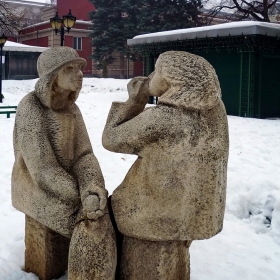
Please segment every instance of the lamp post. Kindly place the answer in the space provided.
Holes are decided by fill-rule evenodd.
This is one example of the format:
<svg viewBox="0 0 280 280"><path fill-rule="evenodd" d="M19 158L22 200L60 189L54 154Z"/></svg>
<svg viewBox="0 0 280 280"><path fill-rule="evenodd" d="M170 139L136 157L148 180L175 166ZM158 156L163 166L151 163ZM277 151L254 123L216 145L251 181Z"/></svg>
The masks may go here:
<svg viewBox="0 0 280 280"><path fill-rule="evenodd" d="M127 66L126 71L127 69L127 76L126 74L128 80L129 77L129 70L130 72L129 67L129 62L132 57L133 56L129 54L125 54L124 56L127 60Z"/></svg>
<svg viewBox="0 0 280 280"><path fill-rule="evenodd" d="M55 31L55 34L60 33L60 46L63 46L64 37L65 31L64 27L66 27L68 34L70 31L70 30L74 25L76 21L76 17L72 15L71 10L72 9L70 9L68 14L63 16L61 19L58 15L58 12L56 12L56 15L52 18L50 18L50 22L52 27ZM63 22L63 26L62 24Z"/></svg>
<svg viewBox="0 0 280 280"><path fill-rule="evenodd" d="M4 34L4 32L2 36L0 36L0 50L1 48L0 55L1 59L0 72L0 103L2 103L2 64L3 60L2 59L2 55L3 47L7 40L7 38Z"/></svg>

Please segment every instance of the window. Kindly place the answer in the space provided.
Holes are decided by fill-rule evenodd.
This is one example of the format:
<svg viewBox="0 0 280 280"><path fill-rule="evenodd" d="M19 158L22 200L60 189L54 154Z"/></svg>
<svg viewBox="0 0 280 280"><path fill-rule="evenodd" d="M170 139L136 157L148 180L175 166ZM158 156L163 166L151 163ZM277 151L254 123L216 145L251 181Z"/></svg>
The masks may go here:
<svg viewBox="0 0 280 280"><path fill-rule="evenodd" d="M82 38L80 37L73 37L73 48L76 50L82 50Z"/></svg>

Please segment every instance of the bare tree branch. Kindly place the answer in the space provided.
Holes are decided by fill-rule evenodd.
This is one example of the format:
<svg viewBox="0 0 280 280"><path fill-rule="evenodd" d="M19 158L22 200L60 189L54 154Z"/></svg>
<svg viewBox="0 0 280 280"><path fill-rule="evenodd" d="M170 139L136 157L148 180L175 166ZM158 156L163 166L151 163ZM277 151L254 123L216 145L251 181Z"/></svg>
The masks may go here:
<svg viewBox="0 0 280 280"><path fill-rule="evenodd" d="M21 11L15 8L17 7L13 5L7 1L3 0L0 0L0 30L1 34L3 33L8 36L12 36L17 34L17 31L21 28L25 18L26 10L26 9L21 10Z"/></svg>
<svg viewBox="0 0 280 280"><path fill-rule="evenodd" d="M224 22L235 20L254 20L264 22L270 22L270 15L276 13L279 9L279 5L277 5L277 0L258 0L254 1L250 0L220 0L217 4L210 5L211 1L207 1L208 12L205 16L209 25L213 20L218 19Z"/></svg>

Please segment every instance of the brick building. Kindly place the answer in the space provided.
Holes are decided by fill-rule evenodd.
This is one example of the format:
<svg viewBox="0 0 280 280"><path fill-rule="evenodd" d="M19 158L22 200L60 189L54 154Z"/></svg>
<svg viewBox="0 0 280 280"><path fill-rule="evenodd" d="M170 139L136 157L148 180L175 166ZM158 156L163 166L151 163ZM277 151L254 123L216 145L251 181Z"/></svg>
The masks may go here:
<svg viewBox="0 0 280 280"><path fill-rule="evenodd" d="M90 43L90 39L88 36L91 23L88 19L88 11L94 10L94 6L85 0L76 1L72 0L62 1L64 0L58 0L56 5L45 5L40 7L41 18L41 22L34 24L28 26L19 31L18 40L19 43L35 46L48 47L60 46L60 34L55 34L50 24L50 18L54 16L57 11L60 17L69 13L69 9L72 9L72 13L77 19L76 23L71 30L70 33L65 32L65 36L64 45L75 48L81 57L85 58L87 61L87 65L84 71L84 76L91 76L93 69L92 60L89 58L92 52L92 48Z"/></svg>
<svg viewBox="0 0 280 280"><path fill-rule="evenodd" d="M91 38L88 37L90 32L89 28L93 25L92 24L88 17L88 13L96 8L87 0L69 0L65 1L61 0L57 0L55 4L49 5L33 2L33 8L38 13L38 8L40 9L40 18L39 22L27 26L21 30L20 30L17 41L20 43L34 46L47 47L60 46L60 34L56 35L51 27L49 19L54 16L57 11L60 17L69 13L69 9L71 9L72 13L77 19L75 24L69 33L65 32L65 36L64 45L75 48L80 56L87 60L87 65L84 71L84 76L90 76L101 77L103 73L99 70L96 70L93 61L89 58L94 50L91 45ZM118 53L114 54L116 59L113 64L108 66L108 76L114 78L130 78L130 77L142 75L142 69L143 67L141 62L134 62L125 57L123 62ZM30 4L30 1L18 1L24 4Z"/></svg>

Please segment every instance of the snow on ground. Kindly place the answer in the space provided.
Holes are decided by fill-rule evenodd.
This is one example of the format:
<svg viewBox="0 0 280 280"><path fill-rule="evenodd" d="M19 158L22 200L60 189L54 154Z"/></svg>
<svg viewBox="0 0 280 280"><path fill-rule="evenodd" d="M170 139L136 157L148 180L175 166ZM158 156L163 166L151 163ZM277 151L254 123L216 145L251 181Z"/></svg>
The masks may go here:
<svg viewBox="0 0 280 280"><path fill-rule="evenodd" d="M228 181L227 202L223 232L208 240L193 242L190 249L191 259L191 280L220 280L231 279L254 280L280 280L280 147L280 120L263 120L235 117L229 116L230 144L230 152L228 170ZM0 115L0 232L0 280L32 280L39 279L33 274L23 272L24 260L24 215L13 208L11 204L10 188L11 172L14 158L13 153L12 135L15 115L8 120L5 115ZM90 136L94 151L99 161L105 178L106 186L110 193L120 184L129 168L135 160L136 156L112 153L102 148L101 137L109 109L112 101L123 101L127 99L126 85L128 80L85 78L84 85L77 102L82 112ZM17 105L21 98L35 87L36 80L16 81L3 81L4 105ZM59 280L67 280L66 274Z"/></svg>

